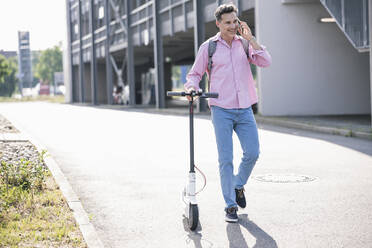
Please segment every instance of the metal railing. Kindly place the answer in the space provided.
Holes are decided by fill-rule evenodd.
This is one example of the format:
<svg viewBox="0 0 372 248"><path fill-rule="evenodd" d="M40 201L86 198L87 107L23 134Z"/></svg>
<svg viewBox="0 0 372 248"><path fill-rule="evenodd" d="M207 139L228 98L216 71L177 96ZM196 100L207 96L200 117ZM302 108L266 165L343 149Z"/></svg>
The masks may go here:
<svg viewBox="0 0 372 248"><path fill-rule="evenodd" d="M369 37L368 9L368 0L320 0L323 5L334 19L335 19L337 24L344 33L348 39L352 44L358 51L363 52L369 51L370 42Z"/></svg>

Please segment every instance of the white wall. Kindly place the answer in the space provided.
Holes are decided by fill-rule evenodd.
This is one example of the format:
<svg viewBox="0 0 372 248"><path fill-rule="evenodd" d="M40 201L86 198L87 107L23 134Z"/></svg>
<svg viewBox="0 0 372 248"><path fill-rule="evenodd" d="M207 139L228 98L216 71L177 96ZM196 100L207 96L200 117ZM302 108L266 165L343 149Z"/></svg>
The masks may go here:
<svg viewBox="0 0 372 248"><path fill-rule="evenodd" d="M319 2L309 3L283 4L281 0L274 0L268 1L256 0L256 23L257 37L260 43L266 45L273 58L273 64L268 68L258 70L259 92L259 110L262 115L311 115L356 114L369 114L371 110L369 70L369 53L359 53L350 43L335 23L320 23L319 19L330 15Z"/></svg>
<svg viewBox="0 0 372 248"><path fill-rule="evenodd" d="M71 59L70 55L71 51L68 44L68 31L66 27L70 24L69 23L68 19L69 17L67 13L69 7L67 5L65 0L64 5L65 6L64 10L66 18L66 25L64 29L63 30L64 34L64 38L62 42L63 46L62 51L63 49L63 64L64 80L65 90L66 88L65 95L65 102L70 103L74 102L73 101L72 96L72 82Z"/></svg>

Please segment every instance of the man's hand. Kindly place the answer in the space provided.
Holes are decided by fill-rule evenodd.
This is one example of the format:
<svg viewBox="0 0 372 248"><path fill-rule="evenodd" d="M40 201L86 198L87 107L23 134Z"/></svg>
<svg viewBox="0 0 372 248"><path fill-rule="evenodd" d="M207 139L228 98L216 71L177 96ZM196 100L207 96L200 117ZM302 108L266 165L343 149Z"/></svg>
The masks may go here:
<svg viewBox="0 0 372 248"><path fill-rule="evenodd" d="M185 92L189 93L193 91L197 92L196 91L194 87L191 87L185 90L187 91ZM191 96L186 96L189 102L190 100L191 102ZM194 101L199 97L197 96L195 96L194 99Z"/></svg>
<svg viewBox="0 0 372 248"><path fill-rule="evenodd" d="M246 22L238 20L240 25L239 24L238 30L242 37L247 40L250 41L251 41L253 37L254 38L252 34L251 30Z"/></svg>
<svg viewBox="0 0 372 248"><path fill-rule="evenodd" d="M258 43L255 38L252 34L251 30L246 22L238 20L240 24L238 28L239 32L243 38L249 41L254 49L257 50L262 50L262 48Z"/></svg>

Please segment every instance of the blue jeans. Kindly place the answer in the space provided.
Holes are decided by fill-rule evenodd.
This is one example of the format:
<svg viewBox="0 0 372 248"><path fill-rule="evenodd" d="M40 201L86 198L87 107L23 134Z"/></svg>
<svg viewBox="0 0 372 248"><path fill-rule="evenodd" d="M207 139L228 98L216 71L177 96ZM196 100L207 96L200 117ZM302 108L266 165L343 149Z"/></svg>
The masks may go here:
<svg viewBox="0 0 372 248"><path fill-rule="evenodd" d="M218 151L218 155L220 178L222 191L227 209L233 206L237 206L235 192L235 188L240 189L245 185L254 167L259 155L259 145L257 127L253 112L251 107L242 109L226 109L216 106L211 106L211 112L215 133ZM233 142L232 138L233 130L235 131L239 139L243 152L243 156L238 170L238 174L234 176L233 161Z"/></svg>

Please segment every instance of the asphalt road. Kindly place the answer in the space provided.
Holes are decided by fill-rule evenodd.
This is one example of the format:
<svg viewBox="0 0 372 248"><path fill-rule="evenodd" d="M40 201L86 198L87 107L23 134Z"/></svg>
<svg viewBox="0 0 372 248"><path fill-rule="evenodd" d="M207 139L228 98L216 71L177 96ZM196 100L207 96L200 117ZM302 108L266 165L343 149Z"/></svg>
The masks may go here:
<svg viewBox="0 0 372 248"><path fill-rule="evenodd" d="M216 146L214 138L213 127L209 119L201 118L195 120L195 159L197 164L207 176L207 188L197 196L200 210L200 226L197 232L188 232L183 215L183 205L180 196L188 171L188 117L144 113L62 104L40 103L1 103L0 112L10 120L16 122L48 148L50 154L57 162L84 206L106 247L222 247L328 247L372 247L372 141L260 125L261 156L246 187L247 208L239 211L239 224L227 224L224 220L224 204L219 184ZM241 150L238 141L234 136L234 161L238 166ZM315 179L308 182L293 182L303 178ZM267 179L282 182L263 182L258 179ZM198 177L198 187L202 187L202 178Z"/></svg>

